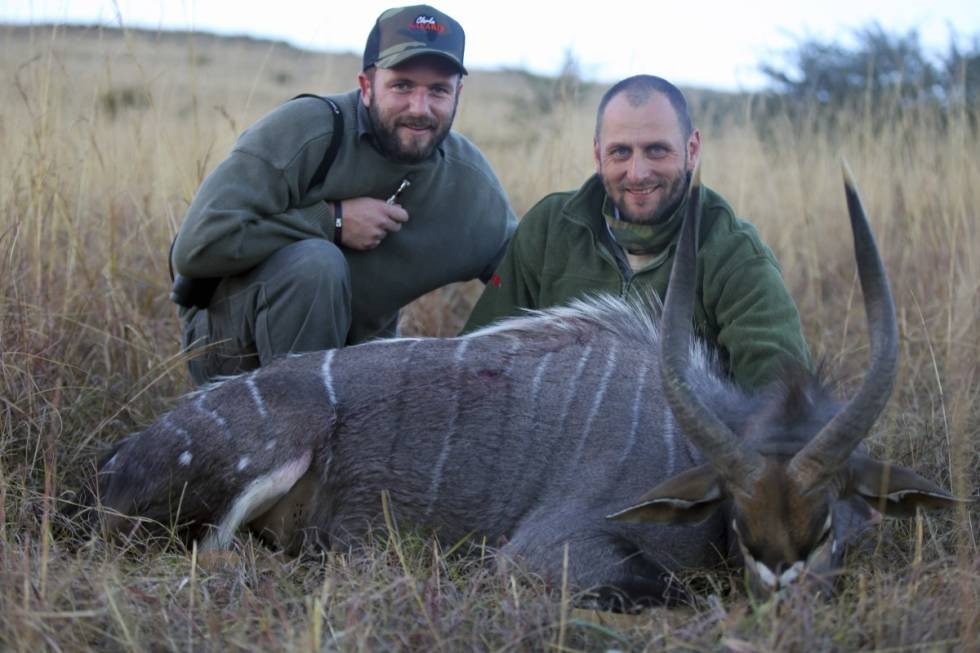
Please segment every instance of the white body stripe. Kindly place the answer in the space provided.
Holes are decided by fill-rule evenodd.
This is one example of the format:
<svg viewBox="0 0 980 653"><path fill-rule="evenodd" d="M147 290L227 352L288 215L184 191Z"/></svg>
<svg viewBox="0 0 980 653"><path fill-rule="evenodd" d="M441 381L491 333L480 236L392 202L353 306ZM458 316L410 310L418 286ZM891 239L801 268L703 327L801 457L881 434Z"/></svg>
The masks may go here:
<svg viewBox="0 0 980 653"><path fill-rule="evenodd" d="M591 426L601 407L604 400L610 378L615 368L617 357L617 347L614 343L607 356L606 368L600 380L599 385L595 392L593 402L583 428L583 434L579 441L578 447L572 459L580 461L584 451L584 446L591 431Z"/></svg>
<svg viewBox="0 0 980 653"><path fill-rule="evenodd" d="M537 399L540 389L543 376L546 368L553 354L552 352L547 352L539 362L532 381L531 388L531 393L530 404L533 409L537 404Z"/></svg>
<svg viewBox="0 0 980 653"><path fill-rule="evenodd" d="M567 431L565 424L567 416L573 402L579 383L592 351L591 343L584 351L582 356L579 360L574 373L568 380L567 385L567 389L561 409L558 422L561 426L563 430ZM583 431L576 449L577 452L581 451L588 436L588 431Z"/></svg>
<svg viewBox="0 0 980 653"><path fill-rule="evenodd" d="M333 387L332 372L331 370L332 360L336 350L332 349L325 352L324 359L321 369L321 377L329 399L333 406L337 406L337 398Z"/></svg>
<svg viewBox="0 0 980 653"><path fill-rule="evenodd" d="M254 380L254 377L250 375L246 379L246 385L259 413L262 418L267 418L268 416L264 401Z"/></svg>
<svg viewBox="0 0 980 653"><path fill-rule="evenodd" d="M227 432L228 426L227 422L220 414L215 411L210 409L204 405L204 401L207 396L207 393L202 393L197 398L194 404L195 408L207 416Z"/></svg>
<svg viewBox="0 0 980 653"><path fill-rule="evenodd" d="M645 380L647 372L647 365L639 365L639 377L636 382L635 389L635 393L632 405L631 424L627 435L626 446L624 447L620 457L620 462L625 461L631 454L636 445L642 402L649 399L649 396L644 395Z"/></svg>
<svg viewBox="0 0 980 653"><path fill-rule="evenodd" d="M465 355L466 350L469 344L469 341L464 339L460 339L457 344L457 346L454 355L454 361L457 363L461 363Z"/></svg>
<svg viewBox="0 0 980 653"><path fill-rule="evenodd" d="M430 516L438 496L439 487L442 481L444 468L455 436L459 409L458 396L453 405L453 409L448 422L444 431L442 446L436 463L433 469L433 473L428 493L427 507L425 513L426 518ZM470 341L466 339L460 339L454 354L454 360L456 364L456 369L459 370L467 348Z"/></svg>

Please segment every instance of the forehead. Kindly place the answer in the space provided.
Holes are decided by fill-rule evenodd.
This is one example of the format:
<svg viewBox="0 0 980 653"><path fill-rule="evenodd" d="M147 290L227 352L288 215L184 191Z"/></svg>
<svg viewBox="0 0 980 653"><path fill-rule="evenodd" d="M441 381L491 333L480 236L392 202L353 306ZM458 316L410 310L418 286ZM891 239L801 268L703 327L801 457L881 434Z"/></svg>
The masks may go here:
<svg viewBox="0 0 980 653"><path fill-rule="evenodd" d="M420 84L445 83L454 85L459 78L459 73L453 64L438 56L418 56L391 68L377 68L375 74L378 81L387 81L393 79L408 79Z"/></svg>
<svg viewBox="0 0 980 653"><path fill-rule="evenodd" d="M805 494L775 466L770 466L754 486L751 495L735 497L736 508L745 545L753 545L758 549L757 553L766 564L773 560L794 561L804 554L820 535L828 513L829 503L825 494L818 492Z"/></svg>
<svg viewBox="0 0 980 653"><path fill-rule="evenodd" d="M682 137L680 125L676 112L665 95L655 92L637 104L625 91L613 97L606 106L603 112L599 136L601 142L650 142L659 140L680 141Z"/></svg>

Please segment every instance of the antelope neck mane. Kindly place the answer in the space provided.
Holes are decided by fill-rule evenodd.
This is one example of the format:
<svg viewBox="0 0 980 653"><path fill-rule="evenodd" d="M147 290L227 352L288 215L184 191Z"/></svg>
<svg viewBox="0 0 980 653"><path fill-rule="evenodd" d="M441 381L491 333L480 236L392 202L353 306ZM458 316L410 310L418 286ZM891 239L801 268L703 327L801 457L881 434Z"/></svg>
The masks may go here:
<svg viewBox="0 0 980 653"><path fill-rule="evenodd" d="M596 335L597 331L609 333L620 339L656 349L660 345L659 328L655 315L659 313L659 309L651 308L650 302L632 299L625 299L606 294L600 294L581 299L575 299L564 305L536 310L526 309L522 315L505 319L470 334L474 338L488 335L507 334L517 336L531 336L557 331L586 338Z"/></svg>

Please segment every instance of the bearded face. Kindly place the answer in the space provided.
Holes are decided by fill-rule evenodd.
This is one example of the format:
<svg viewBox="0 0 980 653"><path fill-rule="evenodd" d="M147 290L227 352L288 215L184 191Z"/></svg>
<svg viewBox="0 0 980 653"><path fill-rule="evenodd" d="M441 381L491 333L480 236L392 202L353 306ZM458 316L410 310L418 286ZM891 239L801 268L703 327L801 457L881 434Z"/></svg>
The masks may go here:
<svg viewBox="0 0 980 653"><path fill-rule="evenodd" d="M447 136L454 120L461 86L458 71L439 62L420 56L396 68L374 70L370 75L362 74L362 97L366 103L374 131L383 152L389 159L404 163L415 163L429 158Z"/></svg>
<svg viewBox="0 0 980 653"><path fill-rule="evenodd" d="M635 105L627 95L615 96L606 107L595 145L596 168L609 198L617 208L621 219L640 224L655 224L667 218L682 201L699 152L700 138L696 130L687 138L683 135L674 109L663 95L655 94Z"/></svg>
<svg viewBox="0 0 980 653"><path fill-rule="evenodd" d="M682 163L675 169L661 173L652 171L642 177L632 177L616 174L616 170L600 167L599 174L607 194L619 212L619 218L625 221L640 224L654 225L665 220L673 213L683 200L691 176L687 169L688 158L686 155Z"/></svg>
<svg viewBox="0 0 980 653"><path fill-rule="evenodd" d="M415 114L382 107L377 95L373 95L369 108L369 112L377 139L386 157L402 163L415 163L428 159L449 133L456 111L456 102L447 116L441 116L423 113Z"/></svg>

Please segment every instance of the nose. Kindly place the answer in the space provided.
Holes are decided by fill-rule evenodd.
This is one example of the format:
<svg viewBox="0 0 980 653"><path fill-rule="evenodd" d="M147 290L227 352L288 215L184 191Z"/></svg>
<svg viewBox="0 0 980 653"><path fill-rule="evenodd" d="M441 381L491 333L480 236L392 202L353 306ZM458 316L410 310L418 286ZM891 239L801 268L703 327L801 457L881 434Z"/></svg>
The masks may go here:
<svg viewBox="0 0 980 653"><path fill-rule="evenodd" d="M642 182L648 179L650 175L650 167L644 156L634 155L631 159L627 172L628 182Z"/></svg>
<svg viewBox="0 0 980 653"><path fill-rule="evenodd" d="M409 112L413 115L428 115L430 112L430 106L428 92L426 88L417 88L411 94L409 100Z"/></svg>

